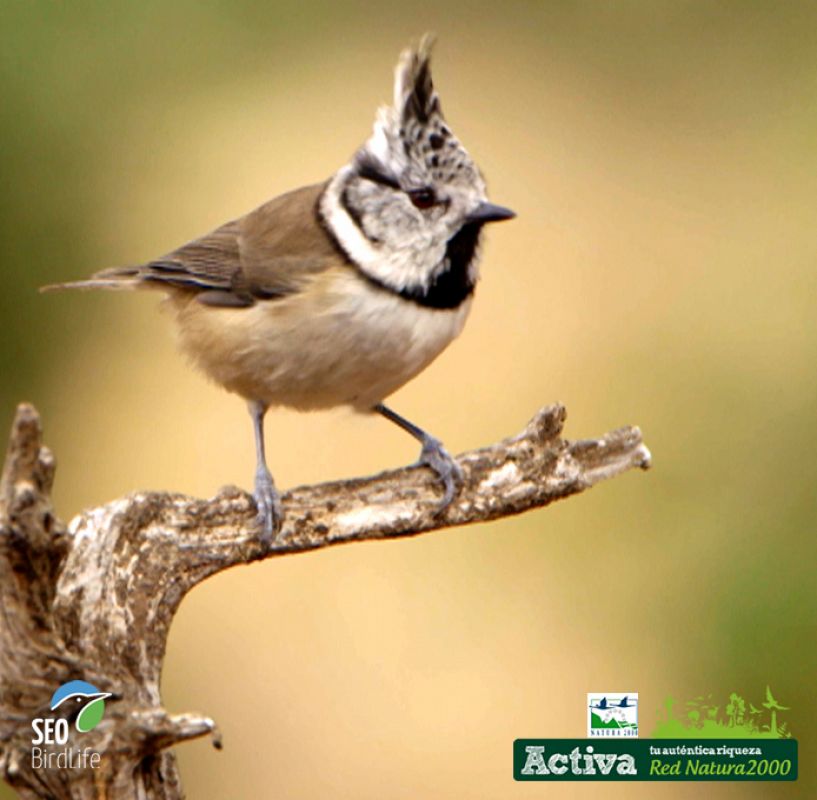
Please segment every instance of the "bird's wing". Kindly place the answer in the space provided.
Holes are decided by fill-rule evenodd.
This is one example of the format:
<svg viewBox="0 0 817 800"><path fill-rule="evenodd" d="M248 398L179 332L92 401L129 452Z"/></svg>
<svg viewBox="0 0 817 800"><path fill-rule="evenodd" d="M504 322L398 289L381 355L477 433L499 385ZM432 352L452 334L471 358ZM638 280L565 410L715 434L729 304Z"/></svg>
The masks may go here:
<svg viewBox="0 0 817 800"><path fill-rule="evenodd" d="M195 291L210 290L230 290L242 283L242 271L239 245L240 219L226 224L206 235L190 242L160 258L136 268L136 275L139 280ZM111 270L99 274L103 275L118 272Z"/></svg>
<svg viewBox="0 0 817 800"><path fill-rule="evenodd" d="M243 274L251 291L261 297L293 293L301 290L315 275L349 262L325 227L319 215L318 205L326 184L318 184L293 191L269 201L242 219L239 240L240 257Z"/></svg>
<svg viewBox="0 0 817 800"><path fill-rule="evenodd" d="M200 302L213 306L243 307L253 305L257 300L281 297L302 290L316 274L346 262L345 257L320 221L317 206L325 184L319 184L298 189L273 199L243 217L228 223L206 235L190 242L160 258L139 266L108 269L94 274L90 279L46 288L126 288L149 286L194 293Z"/></svg>

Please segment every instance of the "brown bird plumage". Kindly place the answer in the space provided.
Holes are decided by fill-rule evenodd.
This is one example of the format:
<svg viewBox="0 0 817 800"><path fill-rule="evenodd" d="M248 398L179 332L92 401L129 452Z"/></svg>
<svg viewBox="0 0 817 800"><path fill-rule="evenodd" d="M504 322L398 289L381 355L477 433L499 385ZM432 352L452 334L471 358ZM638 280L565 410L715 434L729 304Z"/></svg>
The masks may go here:
<svg viewBox="0 0 817 800"><path fill-rule="evenodd" d="M301 290L314 275L331 267L348 266L349 262L319 219L318 202L326 184L317 184L292 191L272 199L251 212L144 265L103 269L86 280L45 286L43 291L71 288L135 288L140 285L196 295L198 301L210 306L240 307L252 305L256 300L280 297Z"/></svg>

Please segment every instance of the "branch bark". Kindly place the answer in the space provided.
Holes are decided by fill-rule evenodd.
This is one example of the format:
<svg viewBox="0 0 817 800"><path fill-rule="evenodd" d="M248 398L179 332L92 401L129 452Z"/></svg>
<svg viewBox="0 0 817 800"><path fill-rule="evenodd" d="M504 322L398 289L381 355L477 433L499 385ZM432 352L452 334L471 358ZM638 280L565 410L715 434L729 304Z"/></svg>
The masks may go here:
<svg viewBox="0 0 817 800"><path fill-rule="evenodd" d="M411 466L366 478L295 488L283 496L285 524L271 544L266 544L254 522L254 503L247 493L230 486L208 501L176 494L139 492L79 514L67 528L54 516L50 498L55 462L42 440L39 416L31 405L18 406L0 486L0 771L24 798L158 798L174 800L183 796L172 744L209 734L221 745L214 721L196 714L171 715L161 707L159 681L170 623L185 594L207 577L238 564L348 542L400 537L517 514L572 495L635 467L647 468L651 458L637 428L620 428L599 439L570 442L561 438L566 411L559 405L542 408L519 435L457 457L466 479L457 500L445 511L438 514L439 486L429 469ZM82 679L111 694L104 719L93 731L79 734L71 727L70 748L89 748L102 754L98 769L38 768L32 765L32 719L54 717L49 705L53 690L70 679Z"/></svg>

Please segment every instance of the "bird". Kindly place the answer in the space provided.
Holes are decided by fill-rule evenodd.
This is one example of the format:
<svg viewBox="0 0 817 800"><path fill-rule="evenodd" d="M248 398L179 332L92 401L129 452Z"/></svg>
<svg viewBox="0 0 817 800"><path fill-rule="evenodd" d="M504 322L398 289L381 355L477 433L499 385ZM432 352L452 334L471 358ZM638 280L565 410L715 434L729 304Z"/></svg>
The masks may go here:
<svg viewBox="0 0 817 800"><path fill-rule="evenodd" d="M256 457L253 498L264 537L270 542L282 525L282 500L267 464L263 427L267 410L274 407L315 410L346 406L363 413L380 414L420 442L419 464L432 468L442 486L438 512L448 507L462 487L462 471L440 440L386 406L384 400L423 370L460 334L470 311L479 274L481 233L486 224L513 218L514 211L488 201L484 176L445 120L430 69L434 36L427 34L401 53L394 73L393 102L378 109L371 135L329 179L287 192L159 258L140 265L104 269L87 279L42 287L46 291L57 289L155 289L163 291L177 323L181 351L211 380L246 400L253 423Z"/></svg>
<svg viewBox="0 0 817 800"><path fill-rule="evenodd" d="M67 710L70 716L76 715L75 726L79 732L86 732L93 729L101 721L105 708L104 700L113 696L112 693L99 691L96 687L86 681L78 680L72 680L60 686L52 696L50 707L52 711L59 709Z"/></svg>

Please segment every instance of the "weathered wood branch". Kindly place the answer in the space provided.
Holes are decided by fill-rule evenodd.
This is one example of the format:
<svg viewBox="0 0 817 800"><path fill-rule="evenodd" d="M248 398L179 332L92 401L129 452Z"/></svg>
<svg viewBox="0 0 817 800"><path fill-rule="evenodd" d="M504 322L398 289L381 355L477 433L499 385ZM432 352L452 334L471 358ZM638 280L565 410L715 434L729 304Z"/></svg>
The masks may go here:
<svg viewBox="0 0 817 800"><path fill-rule="evenodd" d="M185 593L212 574L242 563L341 543L404 536L516 514L575 494L634 467L647 468L650 457L637 428L622 428L595 440L570 442L560 438L566 412L560 405L542 409L519 435L458 457L465 483L455 503L438 514L439 486L429 469L411 466L366 478L295 488L283 497L285 524L270 546L254 523L255 509L250 495L229 487L209 501L169 493L137 493L82 513L66 528L54 515L50 499L55 461L42 443L39 417L32 406L20 405L14 422L0 488L0 772L25 798L180 798L183 794L171 745L209 733L220 743L213 720L195 714L170 715L161 706L159 683L169 626ZM54 716L48 705L55 688L72 679L82 679L111 694L103 721L89 733L79 733L71 726L70 748L89 748L102 754L98 768L39 768L32 765L32 719Z"/></svg>

